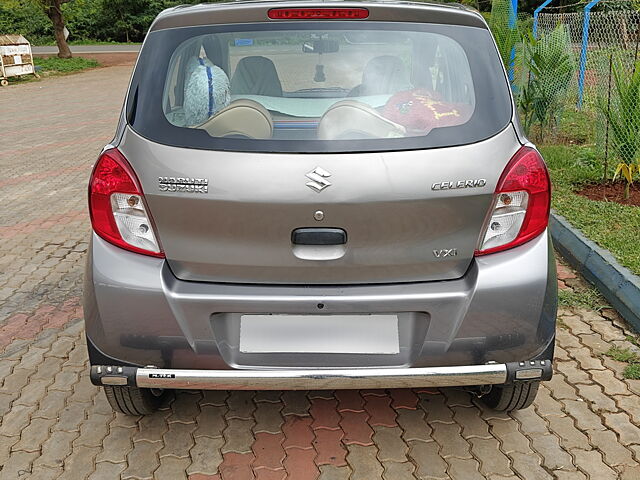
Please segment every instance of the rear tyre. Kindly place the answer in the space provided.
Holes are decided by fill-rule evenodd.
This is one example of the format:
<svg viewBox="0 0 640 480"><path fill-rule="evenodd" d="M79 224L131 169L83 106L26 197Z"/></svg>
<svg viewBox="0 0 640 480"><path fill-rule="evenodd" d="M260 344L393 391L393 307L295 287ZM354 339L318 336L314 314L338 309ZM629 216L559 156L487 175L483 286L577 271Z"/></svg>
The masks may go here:
<svg viewBox="0 0 640 480"><path fill-rule="evenodd" d="M106 397L113 410L128 415L136 416L150 414L157 410L168 394L167 391L124 386L103 386Z"/></svg>
<svg viewBox="0 0 640 480"><path fill-rule="evenodd" d="M529 407L536 397L540 382L538 381L534 381L505 385L496 385L492 387L489 393L480 398L489 407L498 411L510 411L523 409Z"/></svg>
<svg viewBox="0 0 640 480"><path fill-rule="evenodd" d="M3 79L1 80L0 81L0 86L5 87L6 85L7 87L9 83L8 80L4 79Z"/></svg>

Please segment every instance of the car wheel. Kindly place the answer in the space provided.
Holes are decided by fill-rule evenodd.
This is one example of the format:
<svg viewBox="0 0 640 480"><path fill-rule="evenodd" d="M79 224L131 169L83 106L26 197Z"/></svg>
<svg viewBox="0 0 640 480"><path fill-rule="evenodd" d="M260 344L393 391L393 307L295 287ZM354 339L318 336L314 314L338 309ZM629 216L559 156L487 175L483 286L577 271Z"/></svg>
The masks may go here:
<svg viewBox="0 0 640 480"><path fill-rule="evenodd" d="M152 389L145 389L136 387L120 386L104 386L104 391L107 399L113 410L128 415L143 415L150 414L157 410L167 395L167 391Z"/></svg>
<svg viewBox="0 0 640 480"><path fill-rule="evenodd" d="M538 381L532 381L507 385L493 386L488 394L481 397L483 402L489 407L498 411L510 411L523 409L529 407L536 397L540 382Z"/></svg>

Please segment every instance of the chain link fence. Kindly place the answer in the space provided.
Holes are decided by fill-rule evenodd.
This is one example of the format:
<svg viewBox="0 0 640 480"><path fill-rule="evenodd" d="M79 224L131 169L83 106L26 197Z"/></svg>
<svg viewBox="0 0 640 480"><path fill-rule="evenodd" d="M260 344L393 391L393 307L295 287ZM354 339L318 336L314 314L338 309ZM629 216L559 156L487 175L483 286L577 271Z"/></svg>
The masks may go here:
<svg viewBox="0 0 640 480"><path fill-rule="evenodd" d="M640 11L630 9L590 13L586 54L586 65L584 81L584 98L587 103L595 104L600 92L602 79L608 77L608 59L611 54L619 57L626 65L633 65L637 53L640 30ZM553 31L559 24L564 26L570 39L571 46L577 58L580 57L583 37L584 11L571 13L540 13L538 21L538 31L540 36Z"/></svg>
<svg viewBox="0 0 640 480"><path fill-rule="evenodd" d="M540 32L536 38L528 31L524 32L522 41L518 48L516 67L517 75L514 79L514 90L524 127L536 140L541 140L543 135L557 132L566 108L573 108L571 99L576 91L577 80L575 74L578 63L571 41L569 30L566 25L558 24L552 29Z"/></svg>
<svg viewBox="0 0 640 480"><path fill-rule="evenodd" d="M529 15L514 15L511 0L493 0L489 23L495 38L499 51L507 69L513 92L526 130L534 140L539 140L546 134L556 132L566 107L569 103L568 97L576 90L575 72L577 67L576 57L572 48L570 32L562 22L547 30L538 29L537 38L533 36L533 18Z"/></svg>
<svg viewBox="0 0 640 480"><path fill-rule="evenodd" d="M583 69L577 68L573 71L569 97L577 103L582 98L581 108L583 114L593 116L596 147L604 163L604 174L605 180L611 173L610 165L614 167L620 162L630 164L637 163L640 152L640 73L635 70L639 59L640 33L640 12L632 8L632 2L616 2L617 9L590 13L587 32L588 38L583 48L585 12L567 13L541 13L538 18L538 33L545 36L561 26L567 34L569 44L574 56L579 59L582 54Z"/></svg>

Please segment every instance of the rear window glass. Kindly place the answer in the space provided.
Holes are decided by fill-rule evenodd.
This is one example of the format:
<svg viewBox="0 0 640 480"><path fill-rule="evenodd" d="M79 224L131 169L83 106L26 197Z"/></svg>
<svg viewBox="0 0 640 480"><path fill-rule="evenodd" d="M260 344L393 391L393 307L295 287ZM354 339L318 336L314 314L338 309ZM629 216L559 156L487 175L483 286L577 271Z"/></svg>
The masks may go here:
<svg viewBox="0 0 640 480"><path fill-rule="evenodd" d="M413 149L468 144L487 138L501 130L510 121L511 107L507 83L489 34L486 30L472 27L421 24L354 22L308 23L300 22L171 29L150 34L141 53L132 84L128 112L129 121L138 133L160 143L184 147L244 151L291 152L332 152Z"/></svg>

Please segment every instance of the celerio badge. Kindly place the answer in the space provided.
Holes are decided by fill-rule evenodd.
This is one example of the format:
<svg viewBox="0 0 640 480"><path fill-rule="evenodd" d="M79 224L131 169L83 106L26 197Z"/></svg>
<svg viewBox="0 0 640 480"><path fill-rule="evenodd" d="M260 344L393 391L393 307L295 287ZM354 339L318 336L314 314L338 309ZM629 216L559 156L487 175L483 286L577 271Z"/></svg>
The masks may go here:
<svg viewBox="0 0 640 480"><path fill-rule="evenodd" d="M434 190L464 189L467 188L479 188L484 187L487 183L487 179L468 179L470 180L446 181L433 183L431 189Z"/></svg>

